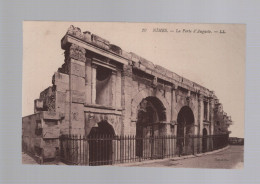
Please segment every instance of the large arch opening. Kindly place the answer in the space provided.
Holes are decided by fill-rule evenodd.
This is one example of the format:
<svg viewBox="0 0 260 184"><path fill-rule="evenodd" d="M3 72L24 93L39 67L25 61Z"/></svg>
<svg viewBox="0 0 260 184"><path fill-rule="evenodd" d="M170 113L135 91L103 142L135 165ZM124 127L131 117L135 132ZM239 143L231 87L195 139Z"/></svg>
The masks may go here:
<svg viewBox="0 0 260 184"><path fill-rule="evenodd" d="M115 133L113 127L106 121L101 121L96 126L92 128L89 134L89 161L90 165L108 165L112 163L112 151L113 149L112 144L112 140L111 138L115 136Z"/></svg>
<svg viewBox="0 0 260 184"><path fill-rule="evenodd" d="M179 150L179 154L190 154L192 145L190 144L192 144L190 139L189 136L193 135L194 129L194 115L190 107L186 106L182 107L178 114L177 119L177 143Z"/></svg>
<svg viewBox="0 0 260 184"><path fill-rule="evenodd" d="M153 145L154 147L154 143L152 142L148 139L146 139L150 137L159 136L160 134L160 130L161 126L160 122L165 121L166 121L166 110L163 104L158 98L149 96L143 99L140 103L137 108L137 114L136 135L137 139L136 144L136 155L141 157L148 154L153 154L154 150Z"/></svg>

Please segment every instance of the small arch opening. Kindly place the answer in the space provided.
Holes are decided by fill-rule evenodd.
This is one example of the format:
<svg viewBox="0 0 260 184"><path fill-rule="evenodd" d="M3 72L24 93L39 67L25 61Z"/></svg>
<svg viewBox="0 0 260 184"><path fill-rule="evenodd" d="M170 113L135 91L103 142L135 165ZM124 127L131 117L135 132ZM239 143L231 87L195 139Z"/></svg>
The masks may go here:
<svg viewBox="0 0 260 184"><path fill-rule="evenodd" d="M112 126L106 121L102 121L97 124L98 126L92 128L88 137L89 137L89 164L92 165L108 165L112 163L112 152L113 148L112 139L115 135L115 132Z"/></svg>

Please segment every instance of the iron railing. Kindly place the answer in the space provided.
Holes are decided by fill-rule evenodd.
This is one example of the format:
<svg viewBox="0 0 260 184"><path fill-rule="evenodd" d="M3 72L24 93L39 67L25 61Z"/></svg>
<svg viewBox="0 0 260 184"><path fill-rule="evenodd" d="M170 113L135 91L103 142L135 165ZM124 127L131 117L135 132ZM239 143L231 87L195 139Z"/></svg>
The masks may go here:
<svg viewBox="0 0 260 184"><path fill-rule="evenodd" d="M137 136L122 136L102 135L93 137L89 137L73 135L64 135L60 137L60 159L65 163L75 165L109 165L132 162L137 162L145 160L169 158L186 155L195 155L203 152L207 152L222 148L228 145L228 133L223 135L194 136L181 137L171 136L135 137Z"/></svg>

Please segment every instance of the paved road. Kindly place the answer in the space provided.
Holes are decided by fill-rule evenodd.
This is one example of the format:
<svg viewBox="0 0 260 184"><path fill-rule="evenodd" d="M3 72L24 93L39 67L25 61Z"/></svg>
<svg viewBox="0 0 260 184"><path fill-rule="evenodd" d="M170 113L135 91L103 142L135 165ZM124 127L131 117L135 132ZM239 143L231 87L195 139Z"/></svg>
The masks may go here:
<svg viewBox="0 0 260 184"><path fill-rule="evenodd" d="M163 167L184 168L223 168L227 169L234 168L243 168L243 164L244 146L231 146L227 149L213 154L205 155L198 157L179 160L175 160L171 159L167 160L164 160L160 162L148 163L144 163L142 164L138 163L137 167ZM37 164L37 162L32 158L30 156L23 152L22 155L22 163L25 164ZM60 165L65 165L62 163L56 163L54 164ZM49 164L53 164L54 163L47 163Z"/></svg>
<svg viewBox="0 0 260 184"><path fill-rule="evenodd" d="M238 169L243 168L243 164L244 146L230 146L228 149L221 151L217 153L206 155L198 157L185 159L181 160L173 160L173 159L161 161L162 162L149 163L145 163L137 166L140 167L163 167L184 168L222 168L229 169L234 168Z"/></svg>

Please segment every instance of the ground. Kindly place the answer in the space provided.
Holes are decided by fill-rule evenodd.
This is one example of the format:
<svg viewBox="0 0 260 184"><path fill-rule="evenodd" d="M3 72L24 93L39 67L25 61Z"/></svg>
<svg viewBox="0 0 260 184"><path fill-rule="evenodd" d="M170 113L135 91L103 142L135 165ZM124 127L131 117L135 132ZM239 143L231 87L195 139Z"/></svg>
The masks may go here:
<svg viewBox="0 0 260 184"><path fill-rule="evenodd" d="M155 160L155 162L143 163L139 163L133 164L130 166L147 167L163 167L184 168L211 168L238 169L243 168L244 165L243 160L244 162L243 156L244 158L244 146L230 146L229 148L219 152L192 158L182 159L178 160L174 159L176 158L163 160L161 161ZM25 164L37 164L37 162L32 158L30 156L23 152L22 155L22 163ZM59 165L64 165L63 163L59 162L55 164Z"/></svg>
<svg viewBox="0 0 260 184"><path fill-rule="evenodd" d="M22 164L39 164L36 160L26 153L24 152L22 152ZM65 165L64 163L60 162L53 161L51 162L46 162L42 165Z"/></svg>
<svg viewBox="0 0 260 184"><path fill-rule="evenodd" d="M27 154L23 152L22 153L22 164L37 164L37 162L31 157Z"/></svg>
<svg viewBox="0 0 260 184"><path fill-rule="evenodd" d="M244 154L244 146L230 146L229 148L224 150L217 153L210 154L192 158L177 160L172 159L164 160L160 162L146 163L142 164L138 164L138 167L163 167L184 168L213 168L234 169L239 169L243 168ZM134 166L136 165L131 165Z"/></svg>

